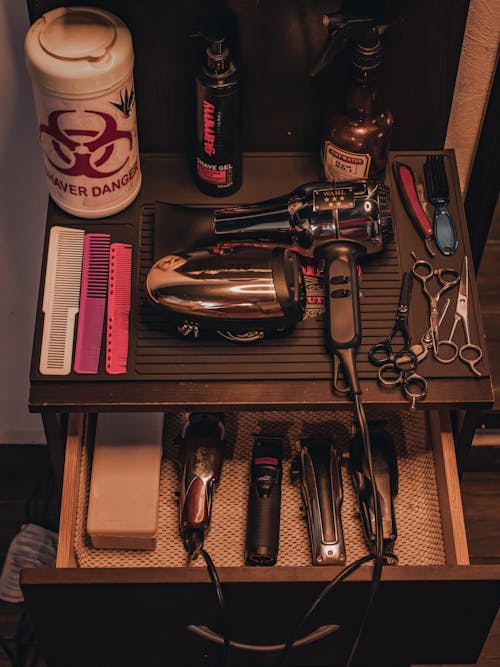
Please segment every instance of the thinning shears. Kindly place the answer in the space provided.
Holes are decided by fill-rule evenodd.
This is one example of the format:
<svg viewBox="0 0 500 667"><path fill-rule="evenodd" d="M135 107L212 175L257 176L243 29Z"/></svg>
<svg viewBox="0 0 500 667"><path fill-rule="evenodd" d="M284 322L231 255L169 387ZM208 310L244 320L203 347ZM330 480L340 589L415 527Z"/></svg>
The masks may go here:
<svg viewBox="0 0 500 667"><path fill-rule="evenodd" d="M465 255L462 267L459 290L456 306L453 325L448 339L439 341L437 345L437 352L435 356L438 361L442 363L451 363L458 357L468 366L474 375L479 377L483 374L477 369L477 365L483 356L483 350L477 345L471 343L468 316L468 302L469 282L468 259ZM460 347L455 343L453 339L457 326L461 320L465 336L465 343ZM448 348L452 350L451 355L447 356L442 350Z"/></svg>
<svg viewBox="0 0 500 667"><path fill-rule="evenodd" d="M443 294L459 283L460 279L458 272L450 268L444 268L434 269L428 261L424 260L418 260L413 252L412 254L415 260L412 270L414 277L419 280L422 285L422 290L428 302L429 308L429 318L432 340L432 347L435 358L437 358L439 338L439 321L440 317L438 307L439 301ZM441 288L434 294L430 293L427 283L434 277L436 278Z"/></svg>
<svg viewBox="0 0 500 667"><path fill-rule="evenodd" d="M410 335L408 325L409 309L413 278L412 273L406 272L403 276L395 321L392 329L388 336L380 342L372 346L368 353L369 361L376 366L380 367L392 362L393 363L405 360L412 362L413 371L417 364L417 360L409 351L409 347L411 343ZM401 350L395 353L393 350L393 340L397 334L401 334L403 341L403 346Z"/></svg>

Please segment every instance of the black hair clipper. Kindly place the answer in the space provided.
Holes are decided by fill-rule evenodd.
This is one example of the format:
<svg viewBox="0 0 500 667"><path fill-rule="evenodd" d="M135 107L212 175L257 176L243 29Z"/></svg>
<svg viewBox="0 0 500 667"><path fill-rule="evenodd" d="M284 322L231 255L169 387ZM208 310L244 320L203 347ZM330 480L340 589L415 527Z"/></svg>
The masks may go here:
<svg viewBox="0 0 500 667"><path fill-rule="evenodd" d="M382 517L383 541L383 551L392 554L397 536L396 520L394 510L394 498L398 492L398 475L397 458L394 442L390 434L384 429L371 423L370 428L370 437L372 449L373 468L376 479ZM352 482L357 496L364 537L370 551L374 552L375 546L375 522L373 489L363 446L361 435L359 433L350 441L350 466ZM387 561L397 561L395 557Z"/></svg>
<svg viewBox="0 0 500 667"><path fill-rule="evenodd" d="M277 560L279 543L281 491L283 449L281 438L263 435L256 435L251 464L251 480L249 496L246 543L246 565L270 566L275 564Z"/></svg>
<svg viewBox="0 0 500 667"><path fill-rule="evenodd" d="M313 565L341 565L345 563L345 546L341 518L341 509L343 497L342 480L340 468L340 461L336 448L331 440L320 438L305 438L300 440L300 454L296 457L292 470L292 478L300 481L301 491L305 507L308 524L312 556Z"/></svg>

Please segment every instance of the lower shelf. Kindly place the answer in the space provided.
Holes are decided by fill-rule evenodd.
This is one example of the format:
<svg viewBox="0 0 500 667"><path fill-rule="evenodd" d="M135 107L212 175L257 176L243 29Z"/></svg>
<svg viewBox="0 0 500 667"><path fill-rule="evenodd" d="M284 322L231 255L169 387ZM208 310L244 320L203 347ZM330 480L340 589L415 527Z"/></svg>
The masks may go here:
<svg viewBox="0 0 500 667"><path fill-rule="evenodd" d="M288 412L267 411L263 412L225 412L228 448L233 454L224 461L221 478L214 495L211 527L206 540L206 547L218 567L244 567L245 535L251 453L254 432L283 436L288 445L283 465L283 475L278 566L306 567L311 564L307 525L300 510L302 503L299 486L291 483L290 467L296 441L302 436L331 437L340 451L346 453L352 436L353 416L350 412L321 413L308 411ZM436 470L435 458L443 455L440 438L435 448L428 430L426 413L395 410L368 410L368 418L384 420L396 444L399 474L399 491L395 501L395 507L398 536L395 549L400 565L442 565L448 562L468 563L465 533L457 529L451 537L444 531L440 508L440 498L457 497L454 515L461 521L459 488L447 488L444 471ZM176 456L174 441L188 415L180 413L165 416L165 454L162 465L157 536L157 545L154 551L93 549L86 528L91 471L91 455L88 447L80 446L77 452L80 456L76 515L73 532L73 557L79 567L183 567L187 565L186 553L179 537L177 497L178 475L174 460ZM342 520L349 563L367 554L356 505L356 500L346 462L342 467L343 485ZM197 559L190 567L203 566L202 559ZM63 562L64 555L60 548L59 563Z"/></svg>
<svg viewBox="0 0 500 667"><path fill-rule="evenodd" d="M172 526L169 536L171 559L166 566L143 566L133 565L132 553L125 556L129 561L103 564L82 537L85 511L78 505L88 479L83 416L70 415L58 564L53 570L25 570L22 576L23 590L49 666L166 667L217 665L221 648L211 639L193 634L193 626L209 629L220 636L220 617L214 589L204 567L182 567L183 555L176 529L176 505L171 502ZM433 522L439 513L439 555L407 554L402 535L423 529L419 522L420 503L404 500L403 487L410 485L413 474L401 481L401 508L405 507L400 523L400 560L408 564L384 568L382 580L357 656L357 664L385 667L415 663L475 663L493 621L498 606L500 566L469 566L453 442L447 414L429 413L427 427L423 415L411 416L422 455L433 461L420 484L434 488ZM305 537L304 551L288 550L289 537L283 542L281 567L251 568L243 566L240 546L226 561L223 550L215 553L231 621L231 638L236 642L256 645L253 650L233 648L231 665L274 665L277 653L262 648L283 642L319 592L340 570L336 567L309 567L306 529L297 516L294 522L297 542ZM308 666L345 664L370 594L371 566L363 566L326 598L303 631L316 640L293 650L286 664ZM226 479L231 480L231 466L240 466L245 457L237 439L233 458L225 462ZM399 467L403 474L403 458L416 456L405 441ZM354 559L356 521L352 521L353 537L346 542ZM339 629L323 637L325 626L339 625ZM249 419L247 428L256 429L255 418ZM216 497L222 507L222 482ZM333 416L325 413L323 428ZM433 451L426 449L426 442L432 442ZM261 420L273 415L260 413ZM421 433L429 435L419 443ZM295 505L298 496L287 501ZM176 432L174 415L171 429ZM410 562L420 558L422 565Z"/></svg>

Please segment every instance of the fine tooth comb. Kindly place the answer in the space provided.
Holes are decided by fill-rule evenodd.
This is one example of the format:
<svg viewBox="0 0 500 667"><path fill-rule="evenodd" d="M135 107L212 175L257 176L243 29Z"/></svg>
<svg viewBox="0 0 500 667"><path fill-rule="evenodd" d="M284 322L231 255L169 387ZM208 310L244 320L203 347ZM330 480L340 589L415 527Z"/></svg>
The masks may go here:
<svg viewBox="0 0 500 667"><path fill-rule="evenodd" d="M75 328L75 319L79 306L84 238L85 230L54 226L50 232L47 258L45 283L42 306L44 318L39 369L43 375L66 375L70 373L72 359Z"/></svg>
<svg viewBox="0 0 500 667"><path fill-rule="evenodd" d="M447 255L451 255L455 253L458 244L458 240L453 221L447 208L450 200L448 180L446 174L443 155L432 155L427 157L424 167L424 173L428 199L435 207L433 223L433 234L436 245L442 254Z"/></svg>
<svg viewBox="0 0 500 667"><path fill-rule="evenodd" d="M90 233L85 235L84 244L82 278L80 301L80 310L78 324L75 355L74 371L81 374L96 374L98 370L101 344L103 330L108 283L110 243L110 234Z"/></svg>
<svg viewBox="0 0 500 667"><path fill-rule="evenodd" d="M129 319L131 296L132 248L131 244L119 243L112 243L110 250L107 321L106 332L106 370L108 374L118 374L125 373L127 369L129 333Z"/></svg>

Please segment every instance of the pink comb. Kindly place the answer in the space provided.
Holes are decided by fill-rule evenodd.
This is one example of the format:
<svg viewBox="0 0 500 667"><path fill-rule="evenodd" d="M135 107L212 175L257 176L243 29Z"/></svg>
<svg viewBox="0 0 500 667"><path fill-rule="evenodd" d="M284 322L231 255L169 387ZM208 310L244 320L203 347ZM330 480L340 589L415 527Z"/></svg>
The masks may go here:
<svg viewBox="0 0 500 667"><path fill-rule="evenodd" d="M129 318L131 297L132 249L131 244L117 243L111 243L110 255L108 291L108 302L106 336L106 371L110 374L116 374L125 373L127 369L129 330Z"/></svg>
<svg viewBox="0 0 500 667"><path fill-rule="evenodd" d="M84 242L81 291L80 296L80 306L75 353L74 371L83 374L96 374L98 370L106 301L109 266L110 234L90 233L85 235Z"/></svg>

